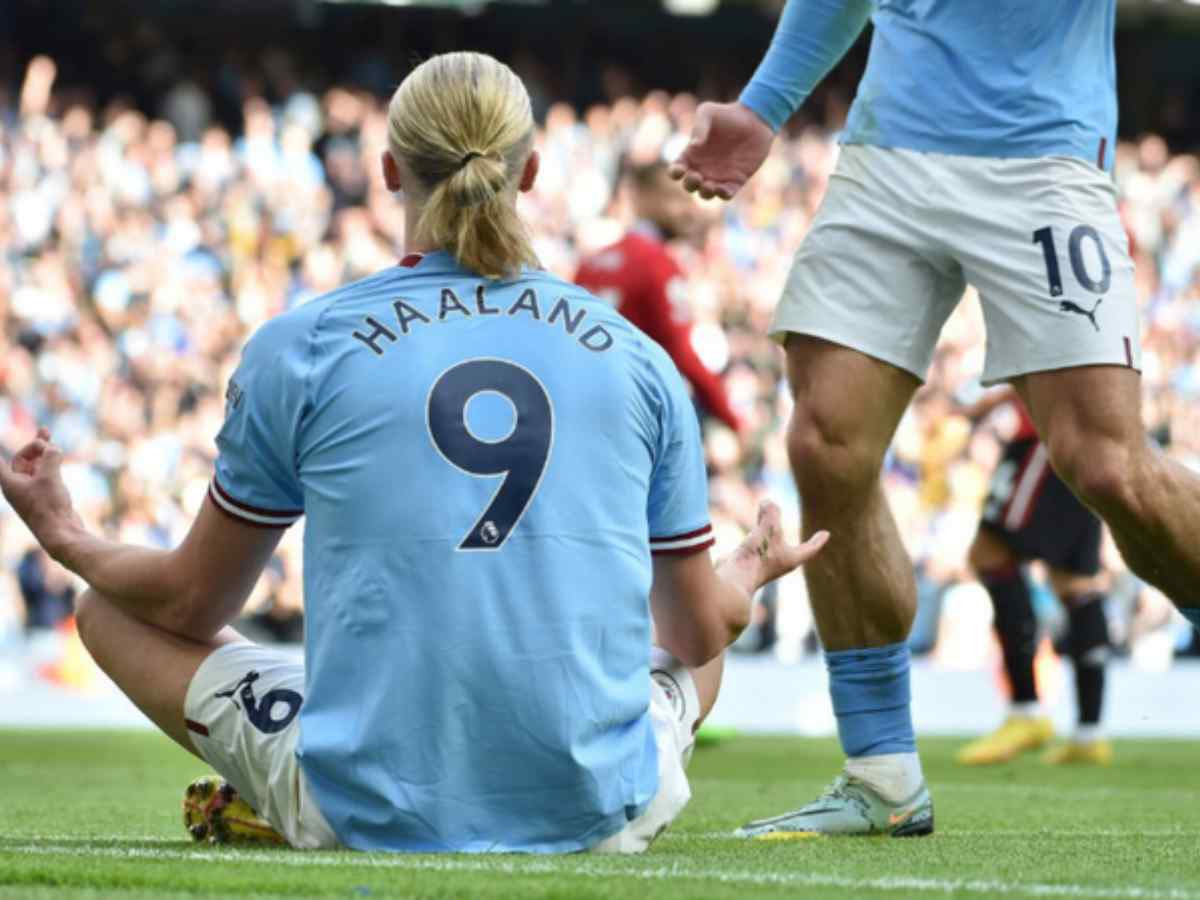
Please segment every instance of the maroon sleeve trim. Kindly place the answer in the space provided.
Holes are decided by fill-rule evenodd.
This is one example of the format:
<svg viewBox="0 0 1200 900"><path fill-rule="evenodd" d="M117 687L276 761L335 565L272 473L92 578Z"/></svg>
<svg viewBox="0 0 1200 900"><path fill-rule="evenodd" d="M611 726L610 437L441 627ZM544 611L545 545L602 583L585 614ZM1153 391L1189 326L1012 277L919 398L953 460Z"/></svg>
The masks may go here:
<svg viewBox="0 0 1200 900"><path fill-rule="evenodd" d="M662 556L683 557L706 551L712 548L715 544L715 540L711 538L702 543L669 549L651 549L652 556Z"/></svg>
<svg viewBox="0 0 1200 900"><path fill-rule="evenodd" d="M679 541L698 537L707 533L711 532L711 524L707 524L699 528L688 532L670 536L655 536L650 538L650 543L658 543Z"/></svg>
<svg viewBox="0 0 1200 900"><path fill-rule="evenodd" d="M223 514L241 524L262 528L286 528L297 521L304 512L269 513L264 511L254 511L232 498L222 489L214 478L209 487L208 494L209 501Z"/></svg>

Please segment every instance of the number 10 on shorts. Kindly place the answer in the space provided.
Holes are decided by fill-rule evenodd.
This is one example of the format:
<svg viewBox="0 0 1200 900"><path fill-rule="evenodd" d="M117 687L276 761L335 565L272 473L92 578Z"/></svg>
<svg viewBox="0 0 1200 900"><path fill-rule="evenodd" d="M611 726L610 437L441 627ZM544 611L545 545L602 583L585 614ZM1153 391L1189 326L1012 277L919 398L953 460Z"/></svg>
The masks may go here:
<svg viewBox="0 0 1200 900"><path fill-rule="evenodd" d="M1074 277L1085 290L1098 295L1106 294L1111 285L1111 265L1097 229L1090 225L1080 224L1071 231L1068 242L1069 260ZM1033 232L1033 243L1041 245L1046 266L1049 289L1052 298L1061 297L1064 289L1053 232L1048 226ZM1093 243L1098 254L1101 270L1098 278L1093 278L1083 254L1084 241Z"/></svg>

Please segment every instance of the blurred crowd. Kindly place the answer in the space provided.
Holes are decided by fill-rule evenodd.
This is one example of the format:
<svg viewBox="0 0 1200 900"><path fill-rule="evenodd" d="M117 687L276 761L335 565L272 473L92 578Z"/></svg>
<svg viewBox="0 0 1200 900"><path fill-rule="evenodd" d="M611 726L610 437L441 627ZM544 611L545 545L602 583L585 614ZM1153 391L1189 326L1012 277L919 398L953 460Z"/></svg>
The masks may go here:
<svg viewBox="0 0 1200 900"><path fill-rule="evenodd" d="M204 497L223 413L223 395L243 342L263 321L344 283L395 263L403 246L403 207L383 186L377 164L386 139L385 99L350 87L262 92L246 84L238 130L216 125L210 96L194 82L182 79L149 114L117 101L100 108L58 94L54 61L35 57L0 118L0 446L13 451L44 423L70 456L65 475L84 520L115 539L163 547L178 542ZM788 267L820 201L838 153L835 130L808 126L778 141L761 173L732 203L703 205L709 224L702 240L673 247L688 278L697 353L722 378L746 429L740 436L710 420L705 427L715 525L724 544L736 542L761 497L771 495L796 517L797 503L782 436L789 409L780 349L763 336ZM913 643L951 666L980 666L990 652L988 600L966 569L965 557L1002 440L1016 423L1009 409L973 426L956 411L978 393L985 341L978 304L969 293L946 329L929 381L901 425L884 474L900 527L917 563L922 601ZM1147 432L1187 465L1200 463L1200 158L1171 155L1161 139L1150 135L1117 147L1116 179L1135 257L1143 327ZM520 200L543 266L569 279L581 256L615 240L631 222L630 204L618 178L623 159L643 160L676 153L691 127L695 98L654 93L583 110L547 102L536 139L543 161L538 185ZM38 551L10 511L0 508L0 635L52 625L65 614L77 585ZM1131 578L1111 545L1106 552L1117 643L1150 665L1164 664L1190 640L1164 600ZM245 628L256 637L295 641L302 630L300 524L291 530L254 594ZM766 598L761 623L745 643L792 659L815 646L802 578L792 577ZM1047 616L1054 620L1054 600L1042 592Z"/></svg>

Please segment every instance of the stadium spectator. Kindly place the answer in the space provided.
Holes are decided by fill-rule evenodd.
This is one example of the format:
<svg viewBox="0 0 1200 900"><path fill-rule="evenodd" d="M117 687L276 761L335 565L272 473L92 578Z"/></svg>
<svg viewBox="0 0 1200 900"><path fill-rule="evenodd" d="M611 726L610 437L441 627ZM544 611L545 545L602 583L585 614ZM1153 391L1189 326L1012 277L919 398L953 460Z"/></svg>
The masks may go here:
<svg viewBox="0 0 1200 900"><path fill-rule="evenodd" d="M70 582L69 574L60 566L53 562L41 548L32 548L23 556L17 570L21 594L25 604L25 627L27 631L53 629L72 614L75 589Z"/></svg>

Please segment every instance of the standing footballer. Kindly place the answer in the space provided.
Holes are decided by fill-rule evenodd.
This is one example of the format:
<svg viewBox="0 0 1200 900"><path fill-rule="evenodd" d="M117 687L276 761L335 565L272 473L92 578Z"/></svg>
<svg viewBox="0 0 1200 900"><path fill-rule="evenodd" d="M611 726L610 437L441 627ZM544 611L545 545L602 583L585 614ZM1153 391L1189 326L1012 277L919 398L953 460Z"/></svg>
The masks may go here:
<svg viewBox="0 0 1200 900"><path fill-rule="evenodd" d="M1077 495L1107 521L1131 569L1163 591L1200 626L1200 480L1146 445L1141 422L1140 354L1132 266L1109 173L1116 122L1113 40L1115 0L789 0L767 55L738 103L701 106L691 142L671 171L687 189L728 199L756 172L768 153L774 135L871 20L874 26L869 62L842 136L843 149L826 197L790 273L771 331L784 344L795 409L787 439L808 533L825 528L847 536L805 572L827 661L846 768L821 798L797 811L745 826L744 835L812 833L922 835L933 831L933 810L917 754L910 712L907 636L916 603L913 573L879 483L881 461L900 417L924 376L941 328L969 282L979 291L989 334L984 381L1012 383L1029 409L1054 468Z"/></svg>
<svg viewBox="0 0 1200 900"><path fill-rule="evenodd" d="M1102 737L1101 719L1109 645L1104 576L1101 571L1102 524L1051 469L1046 448L1039 440L1035 426L1011 387L1002 387L987 393L962 412L976 421L999 407L1011 405L1017 417L1016 431L1004 447L968 557L971 566L989 594L994 612L993 626L1002 651L1003 666L1012 693L1009 714L1000 728L969 743L955 757L965 765L987 765L1008 762L1026 751L1038 749L1053 737L1053 724L1040 703L1034 667L1040 629L1024 564L1035 559L1046 564L1049 586L1067 610L1067 651L1073 663L1078 722L1072 738L1048 751L1043 759L1050 764L1110 764L1112 745Z"/></svg>

